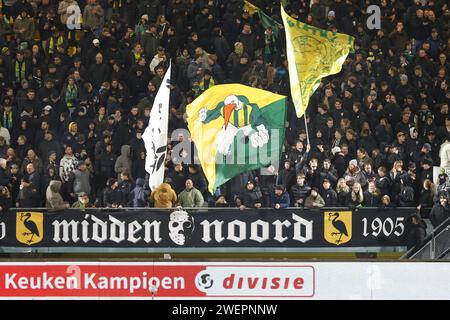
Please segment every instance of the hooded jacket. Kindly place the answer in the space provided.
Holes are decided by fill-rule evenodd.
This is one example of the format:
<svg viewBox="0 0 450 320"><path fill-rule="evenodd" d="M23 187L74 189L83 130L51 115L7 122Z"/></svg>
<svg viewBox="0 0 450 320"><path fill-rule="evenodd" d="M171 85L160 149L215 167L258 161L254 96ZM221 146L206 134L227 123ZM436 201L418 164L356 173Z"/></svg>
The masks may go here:
<svg viewBox="0 0 450 320"><path fill-rule="evenodd" d="M143 185L144 187L145 180L142 178L137 178L135 188L130 192L129 196L130 202L129 200L128 206L133 207L145 207L147 206L148 192L144 189Z"/></svg>
<svg viewBox="0 0 450 320"><path fill-rule="evenodd" d="M175 192L168 183L162 183L161 185L154 190L151 194L150 198L153 203L154 201L154 207L159 208L171 208L176 203L177 199Z"/></svg>
<svg viewBox="0 0 450 320"><path fill-rule="evenodd" d="M52 180L47 188L46 193L46 206L47 208L56 209L60 210L69 208L69 203L65 202L64 201L60 193L61 185L61 181L53 180Z"/></svg>
<svg viewBox="0 0 450 320"><path fill-rule="evenodd" d="M114 168L115 171L118 175L118 179L120 179L120 173L122 173L125 169L131 176L132 168L131 151L131 147L128 145L123 145L121 148L121 154L117 159Z"/></svg>

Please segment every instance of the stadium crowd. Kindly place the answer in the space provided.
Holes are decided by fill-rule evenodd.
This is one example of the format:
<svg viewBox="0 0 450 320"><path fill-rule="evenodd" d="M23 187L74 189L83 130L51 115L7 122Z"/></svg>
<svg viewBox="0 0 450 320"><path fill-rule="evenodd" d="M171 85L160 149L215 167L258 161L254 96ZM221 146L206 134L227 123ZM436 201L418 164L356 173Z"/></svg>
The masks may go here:
<svg viewBox="0 0 450 320"><path fill-rule="evenodd" d="M318 27L353 35L355 39L355 51L349 55L340 74L325 78L311 100L307 114L310 141L308 145L303 118L297 119L290 98L280 170L272 175L261 175L257 170L237 176L211 195L199 165L173 163L171 149L185 137L170 141L166 167L165 183L151 193L148 189L142 134L147 124L154 99L171 58L172 66L169 131L186 128L185 106L211 86L224 83L240 83L289 96L290 92L283 29L263 28L258 15L243 10L243 1L229 0L62 0L1 0L0 20L0 206L4 211L9 207L139 207L206 206L251 208L268 207L418 207L426 216L433 206L432 222L437 223L450 215L448 197L449 179L444 173L439 176L439 183L433 184L433 166L450 167L449 61L450 49L450 8L444 0L367 1L333 0L290 0L285 10L293 17ZM368 30L366 7L375 3L381 7L381 29ZM252 3L281 23L279 1L253 0ZM68 29L70 23L80 23L80 29Z"/></svg>

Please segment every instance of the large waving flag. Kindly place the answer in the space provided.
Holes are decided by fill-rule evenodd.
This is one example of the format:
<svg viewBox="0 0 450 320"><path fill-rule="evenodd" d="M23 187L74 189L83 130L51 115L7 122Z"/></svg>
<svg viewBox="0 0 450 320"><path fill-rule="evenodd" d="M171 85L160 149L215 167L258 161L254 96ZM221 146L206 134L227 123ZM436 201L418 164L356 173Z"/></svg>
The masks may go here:
<svg viewBox="0 0 450 320"><path fill-rule="evenodd" d="M208 187L211 192L227 181L240 173L264 167L279 160L282 144L284 140L284 129L286 110L286 97L262 90L238 84L227 84L225 85L217 85L209 89L201 95L187 107L188 125L192 138L198 150L198 157L208 181Z"/></svg>
<svg viewBox="0 0 450 320"><path fill-rule="evenodd" d="M171 64L170 64L155 98L153 106L150 115L149 123L142 137L145 145L146 153L145 169L149 174L149 186L152 190L159 186L164 181L165 163L167 149L168 127L169 102L170 96L170 87L169 89L171 70Z"/></svg>
<svg viewBox="0 0 450 320"><path fill-rule="evenodd" d="M345 34L341 34L317 28L294 19L287 14L281 5L281 10L283 22L286 33L286 44L290 82L291 92L292 97L296 110L297 117L301 117L305 113L310 98L319 85L322 78L340 72L349 52L353 47L354 37Z"/></svg>

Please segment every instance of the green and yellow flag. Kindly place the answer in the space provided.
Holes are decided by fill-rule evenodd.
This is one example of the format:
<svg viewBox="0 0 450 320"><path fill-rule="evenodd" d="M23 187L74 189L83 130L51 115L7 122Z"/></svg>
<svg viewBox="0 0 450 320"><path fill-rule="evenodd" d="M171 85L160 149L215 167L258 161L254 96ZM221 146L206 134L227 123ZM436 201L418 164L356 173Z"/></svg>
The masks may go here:
<svg viewBox="0 0 450 320"><path fill-rule="evenodd" d="M261 22L262 26L267 29L267 28L271 27L273 32L274 37L277 39L279 35L279 30L282 25L276 21L266 14L265 13L265 12L248 1L244 0L244 4L243 9L248 11L251 15L257 13Z"/></svg>
<svg viewBox="0 0 450 320"><path fill-rule="evenodd" d="M224 85L217 85L207 90L187 106L188 124L192 139L197 147L198 157L208 182L208 187L211 192L238 174L267 166L279 160L282 144L284 140L284 136L286 109L286 97L262 90L238 84L228 84Z"/></svg>
<svg viewBox="0 0 450 320"><path fill-rule="evenodd" d="M301 117L305 113L310 98L319 85L322 78L340 72L349 52L353 49L354 38L348 35L333 32L317 28L294 19L287 14L281 5L281 10L283 22L286 34L286 45L291 91L292 98L296 109L297 117Z"/></svg>

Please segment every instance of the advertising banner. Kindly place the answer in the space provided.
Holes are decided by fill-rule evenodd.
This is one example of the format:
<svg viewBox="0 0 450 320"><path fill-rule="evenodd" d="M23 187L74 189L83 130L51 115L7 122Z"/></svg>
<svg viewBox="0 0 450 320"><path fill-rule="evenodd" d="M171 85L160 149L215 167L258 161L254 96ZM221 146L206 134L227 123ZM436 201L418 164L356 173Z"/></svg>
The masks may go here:
<svg viewBox="0 0 450 320"><path fill-rule="evenodd" d="M343 210L303 210L297 209L273 210L184 210L180 209L166 210L151 209L107 211L106 210L67 210L56 212L30 211L10 211L0 216L0 247L70 247L137 248L286 248L365 247L402 246L407 232L409 216L415 209L395 210L361 209L357 211Z"/></svg>
<svg viewBox="0 0 450 320"><path fill-rule="evenodd" d="M40 262L34 263L12 262L0 264L0 299L31 299L40 298L53 299L58 298L81 299L247 299L406 299L450 299L450 286L450 263L398 262L307 262L303 263L289 262Z"/></svg>

